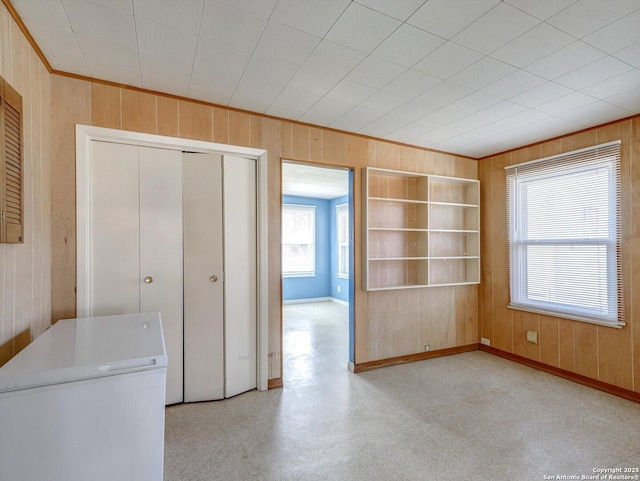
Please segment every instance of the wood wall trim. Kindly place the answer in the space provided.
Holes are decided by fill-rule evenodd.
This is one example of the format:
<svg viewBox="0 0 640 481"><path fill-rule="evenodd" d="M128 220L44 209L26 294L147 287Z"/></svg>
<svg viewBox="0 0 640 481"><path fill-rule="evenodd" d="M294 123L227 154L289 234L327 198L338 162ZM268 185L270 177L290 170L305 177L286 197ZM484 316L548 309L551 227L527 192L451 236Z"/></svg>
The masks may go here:
<svg viewBox="0 0 640 481"><path fill-rule="evenodd" d="M431 351L407 355L367 362L355 364L354 369L354 373L356 373L391 366L419 361L463 353L478 350L479 348L479 344L471 344L467 345Z"/></svg>
<svg viewBox="0 0 640 481"><path fill-rule="evenodd" d="M29 43L35 51L44 65L47 69L49 73L54 72L50 64L41 50L33 38L30 33L19 14L15 9L10 0L2 0L2 2L7 9L14 20L17 24L20 29L27 39Z"/></svg>
<svg viewBox="0 0 640 481"><path fill-rule="evenodd" d="M481 351L536 369L589 387L638 403L640 403L640 393L616 386L575 373L517 355L488 346L480 344L479 347Z"/></svg>
<svg viewBox="0 0 640 481"><path fill-rule="evenodd" d="M598 129L622 122L628 121L640 118L640 114L635 114L630 116L615 120L576 131L529 144L504 151L499 152L486 156L475 159L479 161L525 149L561 139L566 138L596 129ZM450 155L456 155L455 153Z"/></svg>
<svg viewBox="0 0 640 481"><path fill-rule="evenodd" d="M283 378L282 377L278 378L268 379L268 390L275 389L283 388L284 387Z"/></svg>

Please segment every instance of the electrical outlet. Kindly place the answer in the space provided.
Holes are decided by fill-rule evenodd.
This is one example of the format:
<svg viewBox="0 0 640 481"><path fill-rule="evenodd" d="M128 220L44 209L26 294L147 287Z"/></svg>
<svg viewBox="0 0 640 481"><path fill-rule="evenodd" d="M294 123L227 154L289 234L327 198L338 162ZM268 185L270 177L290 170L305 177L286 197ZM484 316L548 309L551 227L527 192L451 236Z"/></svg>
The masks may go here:
<svg viewBox="0 0 640 481"><path fill-rule="evenodd" d="M430 351L430 345L425 345L425 352L426 352Z"/></svg>
<svg viewBox="0 0 640 481"><path fill-rule="evenodd" d="M481 338L481 344L488 346L492 345L490 344L490 340L486 338Z"/></svg>
<svg viewBox="0 0 640 481"><path fill-rule="evenodd" d="M341 291L341 287L339 284L337 287L337 292L340 293Z"/></svg>
<svg viewBox="0 0 640 481"><path fill-rule="evenodd" d="M538 344L538 333L535 331L527 331L526 337L527 341L532 343L534 344Z"/></svg>

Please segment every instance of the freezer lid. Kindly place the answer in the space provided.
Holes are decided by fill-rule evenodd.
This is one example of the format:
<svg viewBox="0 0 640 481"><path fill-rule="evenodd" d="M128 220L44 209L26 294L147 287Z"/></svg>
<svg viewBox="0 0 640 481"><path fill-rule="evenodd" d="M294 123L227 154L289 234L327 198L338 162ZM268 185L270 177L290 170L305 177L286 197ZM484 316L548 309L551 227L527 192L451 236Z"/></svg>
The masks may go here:
<svg viewBox="0 0 640 481"><path fill-rule="evenodd" d="M0 369L0 393L24 389L154 369L166 369L167 359L160 315L158 312L61 320L55 324Z"/></svg>

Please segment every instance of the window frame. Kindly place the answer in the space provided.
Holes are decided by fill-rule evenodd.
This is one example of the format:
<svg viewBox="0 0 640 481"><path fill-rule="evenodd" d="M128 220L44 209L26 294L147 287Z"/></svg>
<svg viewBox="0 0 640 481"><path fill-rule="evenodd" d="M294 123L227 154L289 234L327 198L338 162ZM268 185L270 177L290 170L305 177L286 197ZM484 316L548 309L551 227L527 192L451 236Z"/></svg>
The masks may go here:
<svg viewBox="0 0 640 481"><path fill-rule="evenodd" d="M349 279L349 248L350 244L349 235L349 203L343 203L336 205L336 229L337 251L337 270L336 277L344 279ZM346 221L344 224L340 221L342 217L346 217ZM345 225L346 230L341 237L341 234L343 230L342 225ZM343 248L346 248L346 253L343 255ZM346 271L341 268L346 266ZM346 255L346 261L342 258Z"/></svg>
<svg viewBox="0 0 640 481"><path fill-rule="evenodd" d="M619 328L625 325L621 262L620 193L620 140L588 148L507 167L507 224L509 264L509 283L510 291L509 308ZM567 237L561 234L571 231L563 231L553 237L538 239L529 235L527 204L528 187L533 183L549 181L561 175L571 175L606 170L608 209L606 237L600 236L589 238ZM606 262L606 308L590 307L578 302L574 304L533 299L529 292L530 287L528 246L558 247L563 245L580 246L604 246ZM518 167L526 171L524 180L518 178Z"/></svg>
<svg viewBox="0 0 640 481"><path fill-rule="evenodd" d="M305 211L311 214L311 241L307 245L311 245L311 258L310 263L312 267L312 270L290 270L286 271L284 268L285 250L285 245L299 245L301 244L285 243L284 226L284 221L282 222L281 255L282 255L281 264L282 276L287 278L304 277L316 277L316 206L314 205L282 203L282 218L284 219L285 213L286 210L293 211Z"/></svg>

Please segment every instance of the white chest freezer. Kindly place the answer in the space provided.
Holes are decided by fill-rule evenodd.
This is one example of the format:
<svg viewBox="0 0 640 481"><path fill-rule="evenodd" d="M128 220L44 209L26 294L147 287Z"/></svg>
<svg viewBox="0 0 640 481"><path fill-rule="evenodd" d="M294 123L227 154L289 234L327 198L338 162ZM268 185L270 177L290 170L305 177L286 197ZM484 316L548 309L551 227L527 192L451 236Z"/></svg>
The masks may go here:
<svg viewBox="0 0 640 481"><path fill-rule="evenodd" d="M0 481L161 481L163 474L165 384L167 359L159 312L59 321L0 369Z"/></svg>

